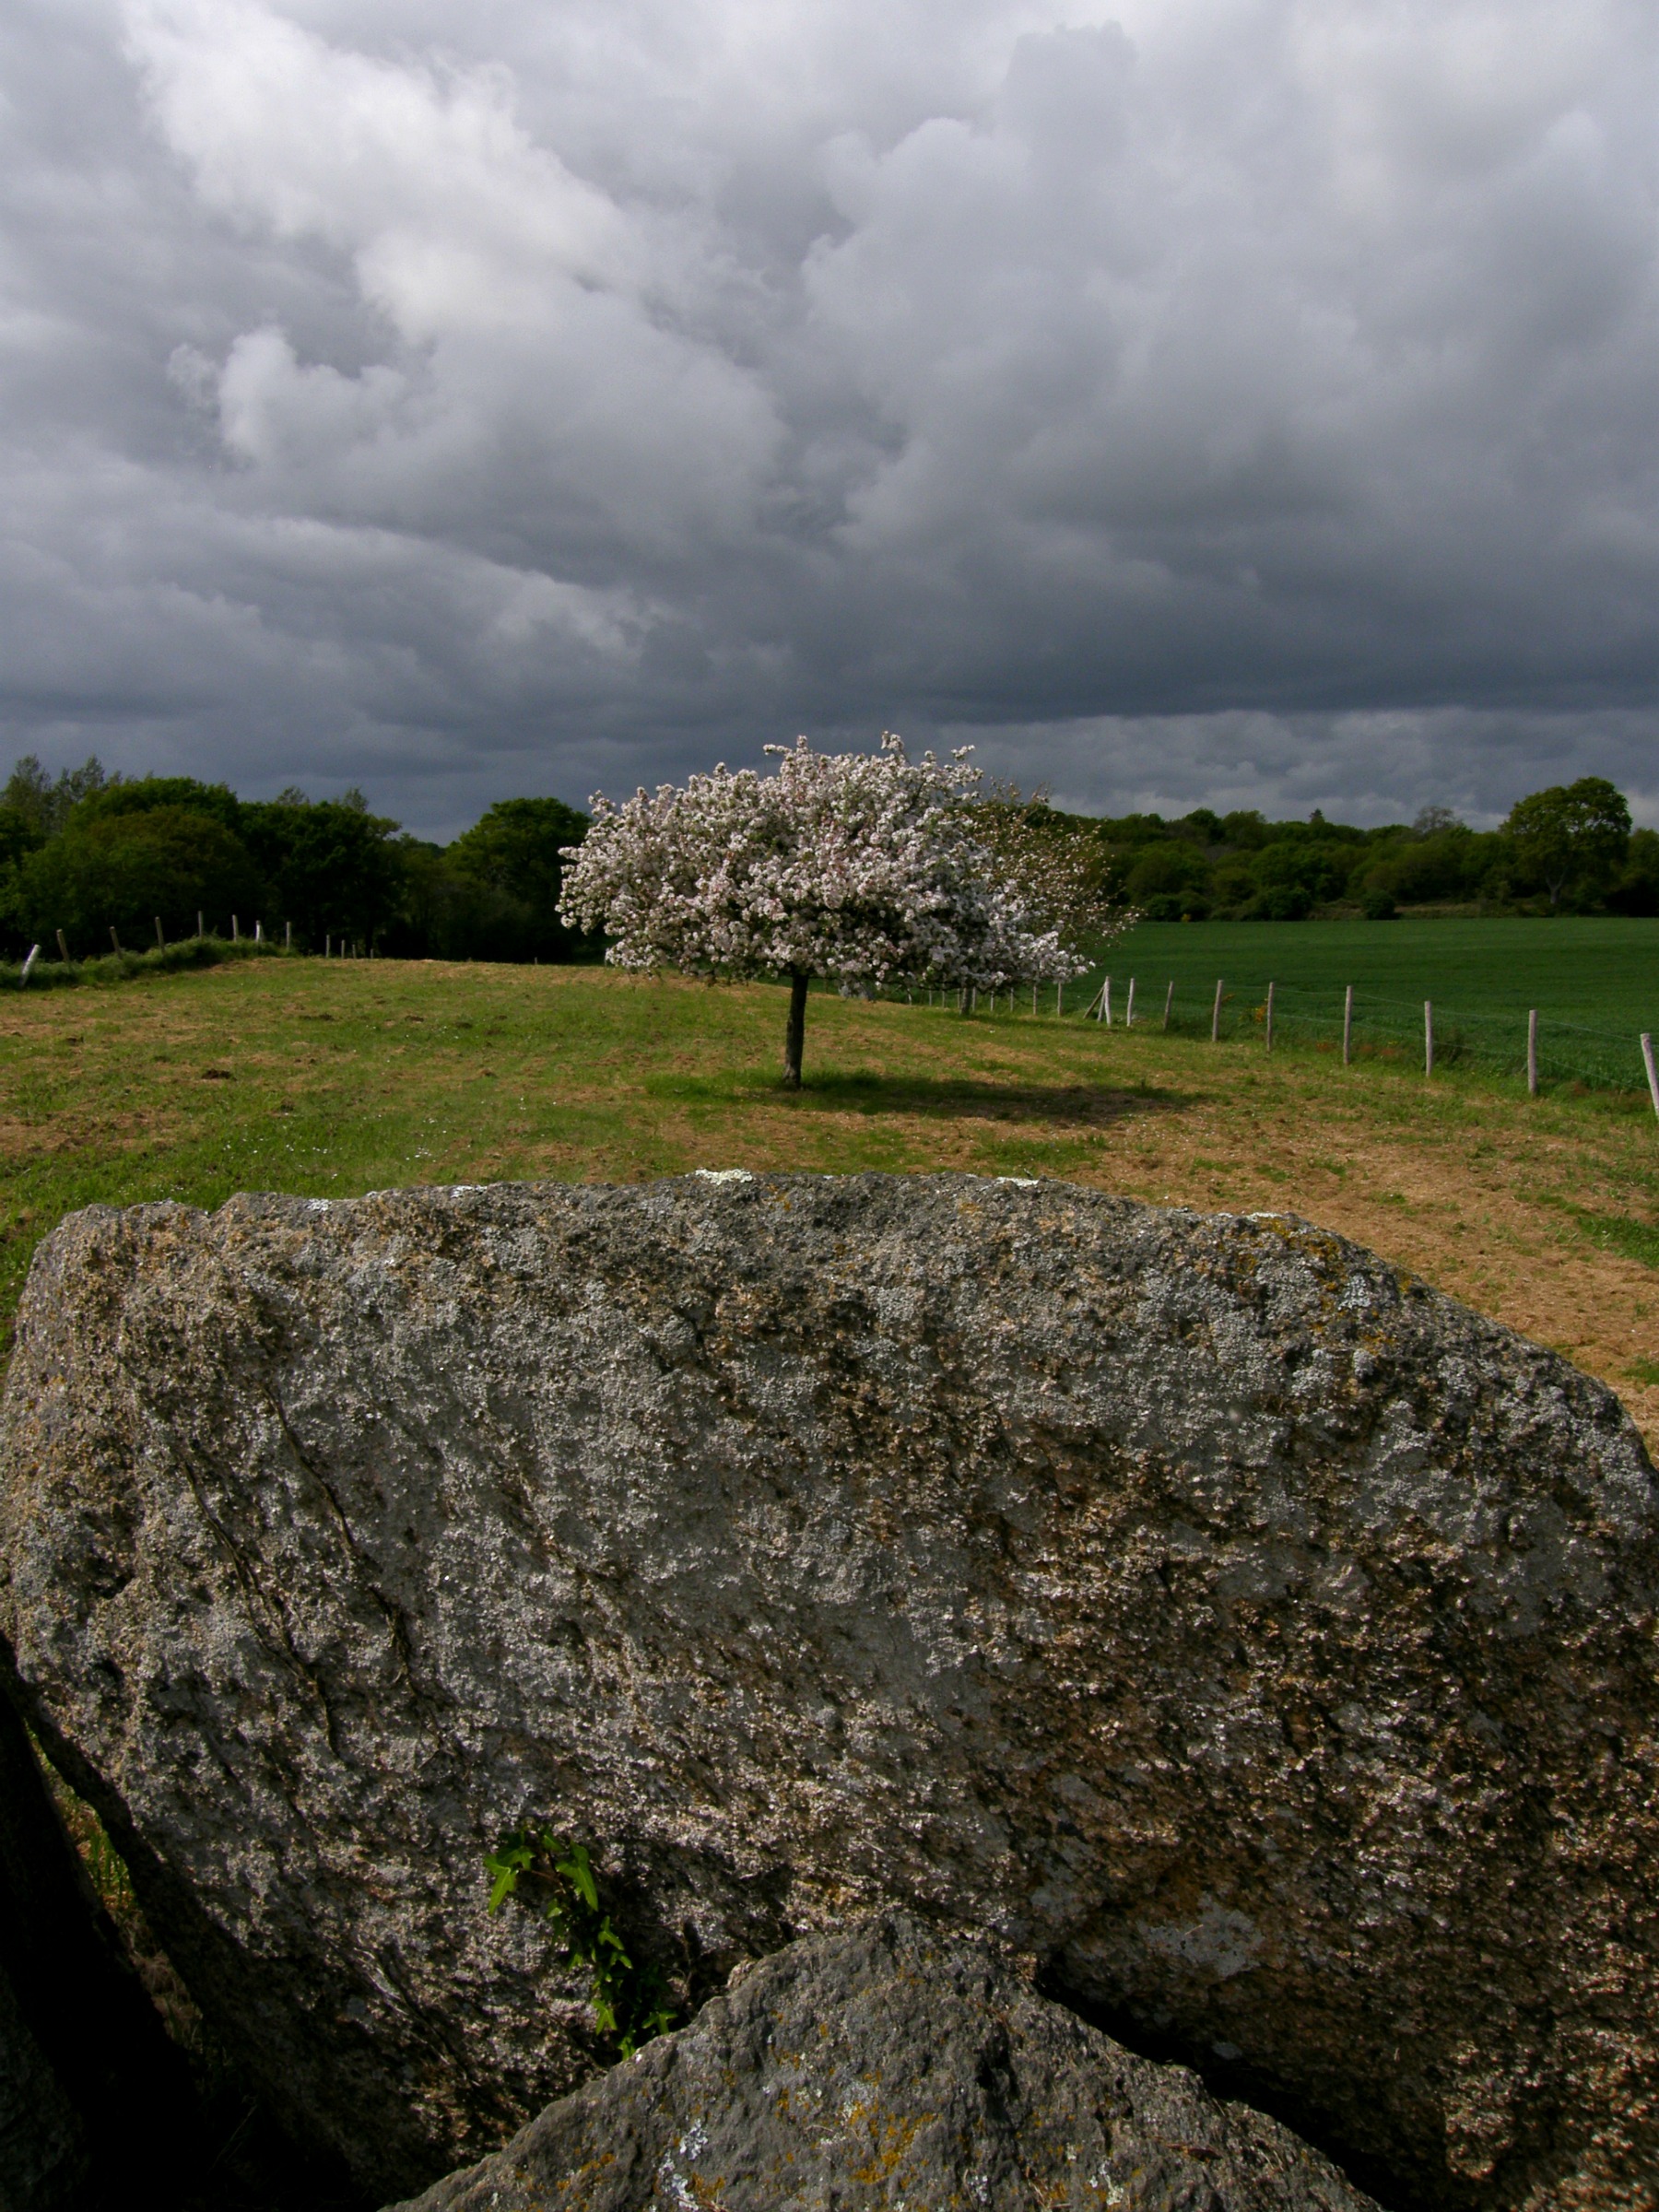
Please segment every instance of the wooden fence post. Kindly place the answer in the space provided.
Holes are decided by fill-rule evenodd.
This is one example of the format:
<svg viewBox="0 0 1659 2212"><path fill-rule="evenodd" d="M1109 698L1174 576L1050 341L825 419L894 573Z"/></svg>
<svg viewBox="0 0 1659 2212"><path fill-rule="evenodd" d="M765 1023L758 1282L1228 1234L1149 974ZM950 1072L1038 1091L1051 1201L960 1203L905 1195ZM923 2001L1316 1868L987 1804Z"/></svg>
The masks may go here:
<svg viewBox="0 0 1659 2212"><path fill-rule="evenodd" d="M159 947L164 948L166 942L160 917L158 916L154 918L157 943Z"/></svg>
<svg viewBox="0 0 1659 2212"><path fill-rule="evenodd" d="M30 972L40 950L39 943L34 943L22 964L19 978L19 988L26 987Z"/></svg>
<svg viewBox="0 0 1659 2212"><path fill-rule="evenodd" d="M1354 994L1353 986L1349 984L1346 989L1343 1030L1342 1061L1345 1066L1350 1065L1351 1053L1351 1036Z"/></svg>
<svg viewBox="0 0 1659 2212"><path fill-rule="evenodd" d="M1218 1041L1219 1025L1223 995L1223 981L1219 978L1217 983L1213 1008L1211 1040L1213 1043Z"/></svg>
<svg viewBox="0 0 1659 2212"><path fill-rule="evenodd" d="M65 932L60 928L55 932L61 957L66 964L70 957Z"/></svg>
<svg viewBox="0 0 1659 2212"><path fill-rule="evenodd" d="M1064 993L1065 985L1063 980L1056 982L1056 1009L1057 1017L1063 1017L1064 1011Z"/></svg>
<svg viewBox="0 0 1659 2212"><path fill-rule="evenodd" d="M1112 980L1109 975L1104 978L1100 998L1098 1019L1106 1026L1112 1026L1112 1010L1111 1000Z"/></svg>
<svg viewBox="0 0 1659 2212"><path fill-rule="evenodd" d="M1425 1073L1426 1080L1432 1077L1434 1046L1432 1008L1431 1002L1425 1000L1424 1005L1424 1030Z"/></svg>
<svg viewBox="0 0 1659 2212"><path fill-rule="evenodd" d="M115 925L112 924L108 927L113 951L118 955L122 952L122 948Z"/></svg>
<svg viewBox="0 0 1659 2212"><path fill-rule="evenodd" d="M239 918L233 913L231 917L231 936L232 942L240 941Z"/></svg>
<svg viewBox="0 0 1659 2212"><path fill-rule="evenodd" d="M1166 997L1162 1028L1167 1031L1171 1024L1174 982L1172 979L1169 982Z"/></svg>
<svg viewBox="0 0 1659 2212"><path fill-rule="evenodd" d="M196 936L199 940L205 936L204 915L201 910L198 910Z"/></svg>
<svg viewBox="0 0 1659 2212"><path fill-rule="evenodd" d="M1645 1032L1641 1035L1641 1049L1650 1091L1656 1116L1659 1116L1659 1070L1656 1070L1652 1035Z"/></svg>
<svg viewBox="0 0 1659 2212"><path fill-rule="evenodd" d="M291 949L292 939L291 925L291 919L285 923L285 949Z"/></svg>
<svg viewBox="0 0 1659 2212"><path fill-rule="evenodd" d="M1271 981L1268 985L1265 1012L1265 1050L1271 1053L1273 1047L1275 999L1276 985Z"/></svg>
<svg viewBox="0 0 1659 2212"><path fill-rule="evenodd" d="M1537 1048L1538 1015L1536 1008L1529 1010L1526 1068L1528 1096L1535 1098L1538 1092Z"/></svg>
<svg viewBox="0 0 1659 2212"><path fill-rule="evenodd" d="M1132 976L1129 982L1124 1016L1124 1028L1133 1028L1135 982L1135 979Z"/></svg>

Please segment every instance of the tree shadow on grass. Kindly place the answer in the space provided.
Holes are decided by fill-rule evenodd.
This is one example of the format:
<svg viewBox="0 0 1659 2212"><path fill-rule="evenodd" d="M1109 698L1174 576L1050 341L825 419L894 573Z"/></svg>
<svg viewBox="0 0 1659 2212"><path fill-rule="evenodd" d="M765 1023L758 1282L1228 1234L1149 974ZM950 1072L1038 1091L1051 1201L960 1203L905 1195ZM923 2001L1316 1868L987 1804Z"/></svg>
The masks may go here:
<svg viewBox="0 0 1659 2212"><path fill-rule="evenodd" d="M968 1077L933 1077L857 1070L809 1073L799 1091L788 1091L776 1079L717 1081L694 1077L657 1077L646 1085L652 1094L691 1103L784 1105L795 1111L1018 1123L1073 1127L1100 1127L1126 1119L1186 1111L1194 1101L1173 1090L1149 1085L1118 1087L1006 1082Z"/></svg>

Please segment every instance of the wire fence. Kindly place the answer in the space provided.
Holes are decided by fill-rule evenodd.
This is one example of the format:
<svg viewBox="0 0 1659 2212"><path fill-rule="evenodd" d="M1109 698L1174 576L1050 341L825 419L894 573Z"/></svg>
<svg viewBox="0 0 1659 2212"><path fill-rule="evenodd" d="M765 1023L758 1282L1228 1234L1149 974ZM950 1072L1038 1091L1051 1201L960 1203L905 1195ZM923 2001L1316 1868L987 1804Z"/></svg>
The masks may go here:
<svg viewBox="0 0 1659 2212"><path fill-rule="evenodd" d="M950 1012L1135 1028L1268 1049L1301 1049L1425 1067L1425 1003L1356 989L1349 1006L1344 987L1313 987L1250 977L1219 979L1214 985L1112 973L1098 967L1061 987L1050 984L977 994L894 986L878 991L877 997ZM1532 1072L1540 1087L1574 1085L1614 1091L1651 1090L1659 1113L1659 1079L1644 1069L1641 1036L1632 1029L1573 1022L1545 1009L1538 1017ZM1512 1006L1493 1009L1432 1001L1432 1058L1437 1070L1465 1066L1524 1080L1530 1076L1528 1012ZM48 987L276 954L282 949L267 939L190 939L142 952L124 951L80 962L0 963L0 986Z"/></svg>
<svg viewBox="0 0 1659 2212"><path fill-rule="evenodd" d="M1134 980L1133 1027L1267 1050L1271 988L1271 1047L1343 1054L1345 1024L1350 1060L1426 1066L1425 1002L1356 990L1349 1013L1345 988L1317 988L1272 982L1266 978L1221 979L1206 989L1165 978L1130 977L1096 969L1058 991L1053 984L979 994L965 1008L958 993L887 991L881 995L959 1012L1124 1026L1131 1017L1130 985ZM1535 1066L1537 1084L1630 1091L1648 1088L1640 1035L1634 1030L1571 1021L1544 1010L1537 1021ZM1430 1000L1434 1069L1464 1066L1527 1080L1529 1027L1527 1010L1486 1010Z"/></svg>

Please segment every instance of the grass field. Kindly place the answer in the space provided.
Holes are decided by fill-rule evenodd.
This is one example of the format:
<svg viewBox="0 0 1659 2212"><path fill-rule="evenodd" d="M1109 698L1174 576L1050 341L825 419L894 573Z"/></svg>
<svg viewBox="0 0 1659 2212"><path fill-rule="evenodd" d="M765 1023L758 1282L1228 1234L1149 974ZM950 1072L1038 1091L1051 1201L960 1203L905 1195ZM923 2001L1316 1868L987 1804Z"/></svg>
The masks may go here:
<svg viewBox="0 0 1659 2212"><path fill-rule="evenodd" d="M1531 1103L1515 1083L1465 1065L1427 1085L1410 1066L1375 1060L1344 1070L1329 1053L1262 1053L1259 1031L1217 1048L1199 1037L1004 1014L969 1018L928 1007L811 999L804 1091L777 1088L785 995L778 989L634 980L602 970L274 960L0 1000L0 1307L11 1312L34 1242L70 1207L171 1196L210 1207L239 1188L340 1196L396 1183L524 1177L627 1181L700 1166L1043 1174L1212 1210L1290 1209L1359 1239L1469 1303L1568 1353L1618 1388L1652 1441L1659 1441L1659 1129L1643 1094L1555 1092ZM1305 940L1312 933L1281 925L1274 941Z"/></svg>
<svg viewBox="0 0 1659 2212"><path fill-rule="evenodd" d="M1434 1002L1438 1059L1447 1065L1460 1057L1503 1073L1524 1070L1527 1009L1540 1011L1540 1070L1544 1079L1633 1088L1643 1082L1638 1039L1641 1030L1659 1031L1659 919L1570 918L1368 923L1142 924L1111 952L1116 1012L1129 976L1137 978L1137 1017L1161 1022L1167 984L1175 982L1175 1026L1207 1038L1217 981L1225 983L1224 1035L1256 1027L1269 981L1276 982L1276 1033L1310 1041L1340 1040L1344 986L1355 986L1355 1041L1363 1050L1420 1057L1424 999ZM1101 968L1069 994L1078 1006L1100 984Z"/></svg>

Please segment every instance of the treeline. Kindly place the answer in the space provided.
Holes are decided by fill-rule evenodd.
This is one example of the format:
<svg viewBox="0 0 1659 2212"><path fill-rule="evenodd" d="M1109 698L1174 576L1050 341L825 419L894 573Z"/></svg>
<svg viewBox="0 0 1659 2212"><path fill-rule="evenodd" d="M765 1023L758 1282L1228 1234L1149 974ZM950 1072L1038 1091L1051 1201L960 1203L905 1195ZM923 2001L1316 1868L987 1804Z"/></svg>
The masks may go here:
<svg viewBox="0 0 1659 2212"><path fill-rule="evenodd" d="M1500 830L1475 831L1442 806L1425 807L1412 822L1366 830L1323 818L1271 821L1256 810L1219 814L1204 807L1173 820L1151 814L1101 819L1063 815L1037 802L1027 806L1035 826L1046 813L1054 833L1089 841L1103 888L1151 919L1293 920L1349 912L1384 919L1406 908L1453 906L1497 912L1659 913L1659 832L1633 829L1625 797L1604 779L1586 778L1521 799Z"/></svg>
<svg viewBox="0 0 1659 2212"><path fill-rule="evenodd" d="M111 933L130 950L195 934L253 933L313 952L330 945L393 957L558 961L597 957L602 947L559 923L560 848L582 841L589 818L555 798L503 799L447 847L418 839L371 810L360 792L320 802L293 788L266 802L241 801L228 786L173 777L120 778L91 760L53 779L32 756L18 761L0 794L0 933L12 958L36 944L49 960L64 947L76 960L111 952ZM1023 817L1025 857L1050 839L1086 848L1088 876L1101 896L1155 919L1286 920L1349 912L1383 919L1404 909L1445 906L1504 912L1659 913L1659 832L1632 829L1625 797L1605 779L1585 778L1523 798L1497 831L1474 831L1442 807L1426 807L1412 823L1364 830L1323 818L1271 820L1255 811L1100 818L1071 815L1008 790L994 794L987 810Z"/></svg>
<svg viewBox="0 0 1659 2212"><path fill-rule="evenodd" d="M406 834L394 820L373 814L359 792L320 802L293 788L266 802L241 801L227 786L172 777L123 778L106 773L95 759L53 780L31 756L18 762L0 794L0 928L14 956L37 943L48 959L64 948L76 959L110 952L112 938L131 948L194 935L200 923L210 935L253 934L318 952L326 945L390 956L523 961L596 957L598 949L565 928L557 916L564 846L581 841L588 817L553 798L501 801L445 848Z"/></svg>

